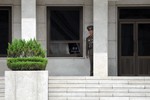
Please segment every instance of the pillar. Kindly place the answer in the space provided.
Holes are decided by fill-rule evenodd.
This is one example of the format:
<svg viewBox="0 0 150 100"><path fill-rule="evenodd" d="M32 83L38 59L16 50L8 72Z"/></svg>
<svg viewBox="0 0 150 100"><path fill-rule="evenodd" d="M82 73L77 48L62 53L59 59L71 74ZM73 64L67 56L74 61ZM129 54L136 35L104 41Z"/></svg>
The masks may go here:
<svg viewBox="0 0 150 100"><path fill-rule="evenodd" d="M93 15L94 29L94 76L97 77L107 77L108 75L108 0L94 0L93 3L93 13L94 17Z"/></svg>
<svg viewBox="0 0 150 100"><path fill-rule="evenodd" d="M22 39L28 40L31 39L36 38L36 0L21 0L21 32L22 36L21 34Z"/></svg>

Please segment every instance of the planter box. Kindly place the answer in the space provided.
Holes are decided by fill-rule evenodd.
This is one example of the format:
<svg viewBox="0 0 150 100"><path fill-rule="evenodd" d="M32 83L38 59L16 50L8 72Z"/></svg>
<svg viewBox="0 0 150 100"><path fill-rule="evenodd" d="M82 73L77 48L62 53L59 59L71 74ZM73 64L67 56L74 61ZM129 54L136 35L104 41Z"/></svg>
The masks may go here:
<svg viewBox="0 0 150 100"><path fill-rule="evenodd" d="M48 71L5 71L5 100L48 100Z"/></svg>

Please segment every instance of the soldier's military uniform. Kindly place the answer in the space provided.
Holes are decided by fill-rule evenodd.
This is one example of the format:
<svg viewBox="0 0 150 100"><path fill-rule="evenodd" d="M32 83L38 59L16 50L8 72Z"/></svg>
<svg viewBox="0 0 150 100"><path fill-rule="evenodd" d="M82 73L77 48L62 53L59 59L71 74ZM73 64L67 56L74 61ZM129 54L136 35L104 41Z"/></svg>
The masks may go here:
<svg viewBox="0 0 150 100"><path fill-rule="evenodd" d="M86 56L88 56L90 60L90 75L93 76L93 36L88 36L86 39Z"/></svg>

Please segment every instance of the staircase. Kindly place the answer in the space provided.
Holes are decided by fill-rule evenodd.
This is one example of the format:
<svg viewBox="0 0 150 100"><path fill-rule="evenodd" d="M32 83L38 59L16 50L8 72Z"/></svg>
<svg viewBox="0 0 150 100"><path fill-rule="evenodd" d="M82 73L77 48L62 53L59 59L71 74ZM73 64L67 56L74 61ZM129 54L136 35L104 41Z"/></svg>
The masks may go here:
<svg viewBox="0 0 150 100"><path fill-rule="evenodd" d="M0 100L4 100L4 95L5 97L4 90L5 86L4 85L5 82L3 81L5 81L4 78L5 77L0 77Z"/></svg>
<svg viewBox="0 0 150 100"><path fill-rule="evenodd" d="M106 79L102 79L91 77L49 77L49 84L48 88L49 92L49 100L150 100L150 77L110 77ZM4 100L4 77L0 77L0 100Z"/></svg>
<svg viewBox="0 0 150 100"><path fill-rule="evenodd" d="M49 77L49 100L150 100L150 77L110 77L107 79L102 79L90 77Z"/></svg>

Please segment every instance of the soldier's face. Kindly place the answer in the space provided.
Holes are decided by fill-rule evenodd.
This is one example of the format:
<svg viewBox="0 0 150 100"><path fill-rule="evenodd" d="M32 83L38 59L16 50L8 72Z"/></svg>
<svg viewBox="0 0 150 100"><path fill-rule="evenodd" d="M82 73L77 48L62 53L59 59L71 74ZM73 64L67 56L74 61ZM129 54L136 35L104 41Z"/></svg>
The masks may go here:
<svg viewBox="0 0 150 100"><path fill-rule="evenodd" d="M89 35L93 35L93 30L88 30L89 34Z"/></svg>

